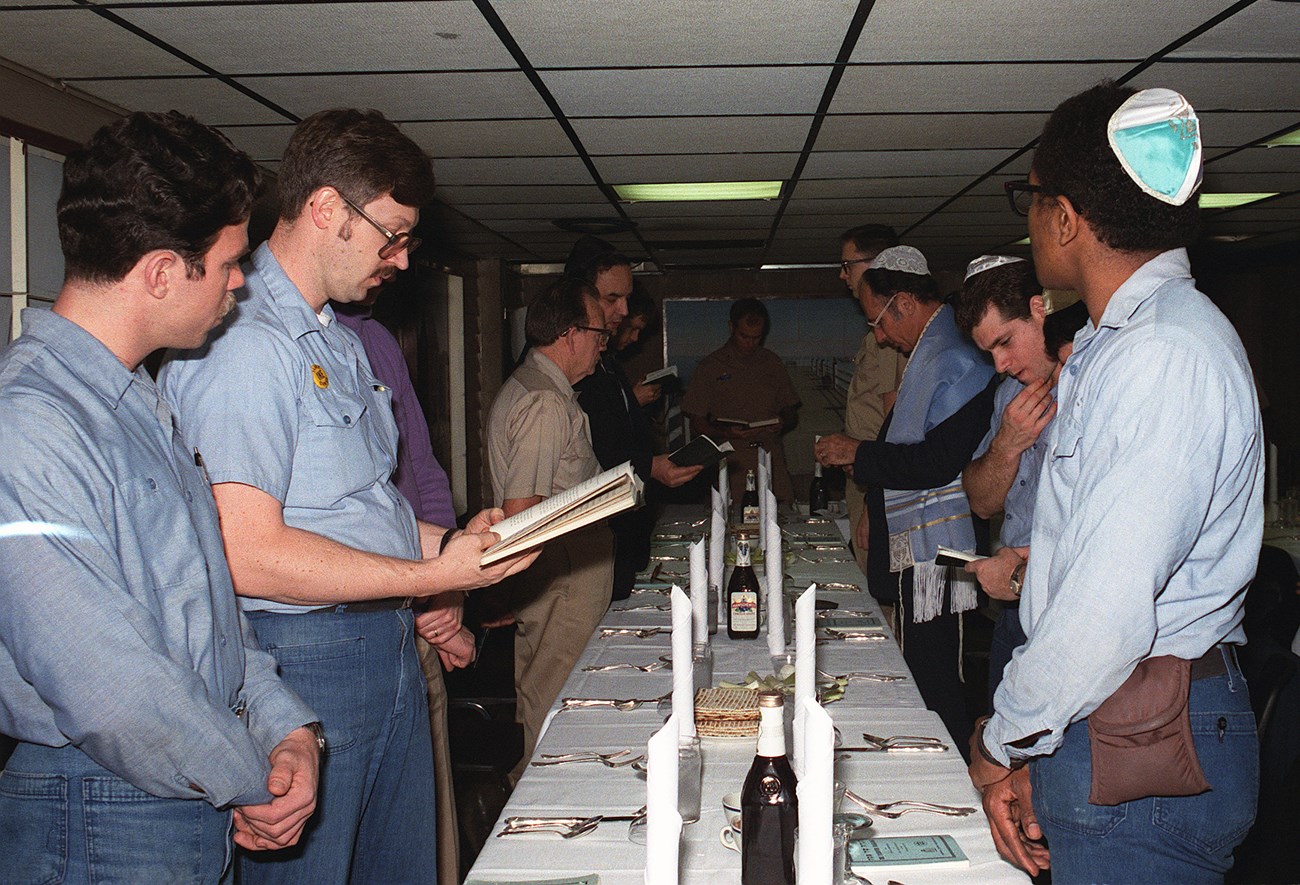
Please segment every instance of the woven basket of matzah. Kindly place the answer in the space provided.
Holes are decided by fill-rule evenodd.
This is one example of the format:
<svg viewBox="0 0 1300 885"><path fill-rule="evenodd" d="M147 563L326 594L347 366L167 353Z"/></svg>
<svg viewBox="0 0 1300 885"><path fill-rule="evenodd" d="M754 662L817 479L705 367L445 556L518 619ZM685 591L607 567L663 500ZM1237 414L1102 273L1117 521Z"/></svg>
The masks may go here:
<svg viewBox="0 0 1300 885"><path fill-rule="evenodd" d="M695 699L696 732L703 737L757 737L760 717L756 692L748 689L716 688L698 690Z"/></svg>

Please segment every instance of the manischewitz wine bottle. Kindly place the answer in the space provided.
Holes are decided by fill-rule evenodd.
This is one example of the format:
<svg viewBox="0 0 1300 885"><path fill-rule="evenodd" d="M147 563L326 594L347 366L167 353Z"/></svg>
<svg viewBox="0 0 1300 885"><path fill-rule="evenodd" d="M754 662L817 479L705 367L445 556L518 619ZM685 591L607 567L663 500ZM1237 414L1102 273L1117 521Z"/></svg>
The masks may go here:
<svg viewBox="0 0 1300 885"><path fill-rule="evenodd" d="M798 812L795 777L785 751L783 696L780 691L761 691L758 695L760 714L760 728L755 757L745 781L741 795L741 845L742 885L795 885L794 852Z"/></svg>
<svg viewBox="0 0 1300 885"><path fill-rule="evenodd" d="M741 522L745 524L756 524L760 521L761 513L758 494L756 488L755 472L749 469L746 474L745 489L741 502Z"/></svg>
<svg viewBox="0 0 1300 885"><path fill-rule="evenodd" d="M749 537L742 532L736 535L736 563L727 588L727 634L732 639L756 639L759 632L759 611L760 589L751 561Z"/></svg>

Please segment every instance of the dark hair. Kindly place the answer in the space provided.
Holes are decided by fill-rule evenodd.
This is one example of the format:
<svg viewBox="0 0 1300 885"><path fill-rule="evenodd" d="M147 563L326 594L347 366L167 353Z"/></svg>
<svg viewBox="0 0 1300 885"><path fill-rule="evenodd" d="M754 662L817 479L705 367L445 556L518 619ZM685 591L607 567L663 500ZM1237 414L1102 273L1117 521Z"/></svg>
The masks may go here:
<svg viewBox="0 0 1300 885"><path fill-rule="evenodd" d="M900 245L898 234L892 226L881 224L864 224L850 229L841 234L840 240L842 244L852 243L856 250L866 256L874 256L885 249Z"/></svg>
<svg viewBox="0 0 1300 885"><path fill-rule="evenodd" d="M588 311L589 303L596 303L596 292L589 283L569 277L565 277L558 280L537 296L528 307L525 323L526 337L533 345L543 346L552 344L569 329L589 322Z"/></svg>
<svg viewBox="0 0 1300 885"><path fill-rule="evenodd" d="M1110 117L1136 90L1106 81L1061 103L1051 114L1035 151L1032 166L1046 194L1066 196L1102 243L1113 249L1127 252L1160 251L1189 245L1195 239L1199 226L1199 201L1193 197L1181 206L1170 205L1145 194L1124 170L1108 144L1107 129Z"/></svg>
<svg viewBox="0 0 1300 885"><path fill-rule="evenodd" d="M378 112L352 109L332 109L316 113L298 124L284 153L278 181L278 196L280 219L296 220L311 194L322 187L331 186L359 206L364 206L378 197L389 195L400 205L420 208L433 200L435 183L431 160L414 142Z"/></svg>
<svg viewBox="0 0 1300 885"><path fill-rule="evenodd" d="M168 113L136 113L98 129L85 146L73 152L64 163L62 189L56 210L67 279L107 284L123 279L143 255L155 250L172 250L182 257L190 279L203 278L205 256L225 228L248 220L257 186L258 171L247 155L235 148L223 134L175 111Z"/></svg>
<svg viewBox="0 0 1300 885"><path fill-rule="evenodd" d="M859 286L865 281L878 297L888 299L901 292L910 293L917 301L925 303L941 301L936 282L931 274L922 275L896 270L869 268L862 277Z"/></svg>
<svg viewBox="0 0 1300 885"><path fill-rule="evenodd" d="M565 265L564 274L593 284L597 276L610 268L624 266L631 267L631 261L611 244L601 238L591 235L584 235L572 247Z"/></svg>
<svg viewBox="0 0 1300 885"><path fill-rule="evenodd" d="M1045 319L1043 329L1046 353L1051 359L1056 360L1061 347L1073 341L1075 334L1090 320L1085 302L1078 301L1049 315Z"/></svg>
<svg viewBox="0 0 1300 885"><path fill-rule="evenodd" d="M633 289L628 299L628 307L627 320L636 317L645 317L648 326L657 319L659 312L658 305L640 286L634 283Z"/></svg>
<svg viewBox="0 0 1300 885"><path fill-rule="evenodd" d="M1003 320L1027 319L1031 316L1030 303L1033 297L1043 293L1042 286L1038 283L1032 261L1018 261L997 266L974 275L964 283L955 303L955 320L958 327L969 337L975 327L982 321L990 307L996 308Z"/></svg>
<svg viewBox="0 0 1300 885"><path fill-rule="evenodd" d="M747 297L736 301L731 306L729 313L729 320L732 326L740 325L741 321L750 318L759 318L762 322L765 334L770 322L769 314L762 302L755 298Z"/></svg>

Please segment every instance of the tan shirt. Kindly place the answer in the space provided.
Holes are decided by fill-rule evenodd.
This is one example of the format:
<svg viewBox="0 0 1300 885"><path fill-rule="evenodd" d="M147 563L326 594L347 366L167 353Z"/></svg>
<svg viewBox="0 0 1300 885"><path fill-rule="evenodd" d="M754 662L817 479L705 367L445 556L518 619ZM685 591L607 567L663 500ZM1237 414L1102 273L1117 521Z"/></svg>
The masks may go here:
<svg viewBox="0 0 1300 885"><path fill-rule="evenodd" d="M906 364L906 357L892 348L877 344L873 333L867 332L854 359L855 370L847 390L845 413L845 433L857 440L876 440L885 416L882 394L897 391Z"/></svg>
<svg viewBox="0 0 1300 885"><path fill-rule="evenodd" d="M696 367L681 406L684 413L718 418L731 418L749 421L778 417L782 409L799 405L800 401L782 361L774 352L761 346L747 356L729 342L706 357Z"/></svg>
<svg viewBox="0 0 1300 885"><path fill-rule="evenodd" d="M553 361L534 348L503 385L489 413L487 437L488 456L495 503L499 507L507 499L552 496L594 476L601 471L592 447L587 417L577 402L577 395L565 375Z"/></svg>

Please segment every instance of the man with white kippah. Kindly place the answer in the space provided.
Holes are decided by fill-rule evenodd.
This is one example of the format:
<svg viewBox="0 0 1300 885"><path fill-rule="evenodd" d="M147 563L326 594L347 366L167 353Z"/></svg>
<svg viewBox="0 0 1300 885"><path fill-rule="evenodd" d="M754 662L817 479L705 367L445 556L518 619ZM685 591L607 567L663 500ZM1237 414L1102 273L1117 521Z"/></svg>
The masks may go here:
<svg viewBox="0 0 1300 885"><path fill-rule="evenodd" d="M971 780L981 789L996 843L1003 855L1033 874L1050 865L1054 881L1221 882L1253 820L1258 786L1258 747L1248 693L1233 649L1244 640L1242 606L1262 539L1262 426L1249 366L1238 335L1193 281L1185 247L1197 233L1201 151L1197 117L1183 96L1166 89L1133 90L1106 82L1063 103L1053 113L1038 144L1028 181L1008 183L1008 192L1028 196L1028 223L1038 277L1045 286L1078 290L1090 317L1062 371L1036 506L1021 614L1029 639L1006 668L992 717L975 729Z"/></svg>
<svg viewBox="0 0 1300 885"><path fill-rule="evenodd" d="M1028 556L1032 518L1048 431L1056 413L1055 388L1061 365L1071 352L1073 335L1088 321L1086 307L1078 301L1058 311L1051 312L1031 262L1012 256L984 255L969 264L962 292L955 306L957 326L994 360L995 370L1006 375L996 392L991 426L961 478L973 513L987 520L1002 512L1001 547L994 556L967 564L987 594L1003 603L994 630L989 656L989 703L1014 650L1025 642L1018 607Z"/></svg>
<svg viewBox="0 0 1300 885"><path fill-rule="evenodd" d="M987 430L992 408L993 370L988 358L957 331L952 308L942 301L923 254L909 245L881 250L859 282L859 299L877 341L910 356L894 404L876 441L860 441L844 434L823 435L813 449L819 462L827 466L853 465L854 481L867 487L867 510L869 526L868 587L883 606L894 606L892 622L925 704L940 715L952 736L963 748L971 727L960 679L961 614L976 607L976 582L969 573L935 563L938 546L973 551L986 540L986 526L976 526L961 484L961 472Z"/></svg>

